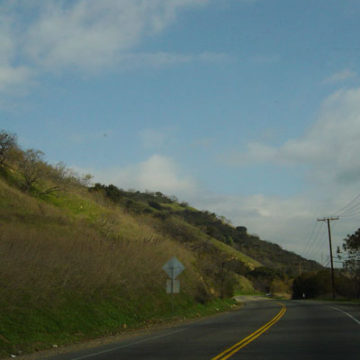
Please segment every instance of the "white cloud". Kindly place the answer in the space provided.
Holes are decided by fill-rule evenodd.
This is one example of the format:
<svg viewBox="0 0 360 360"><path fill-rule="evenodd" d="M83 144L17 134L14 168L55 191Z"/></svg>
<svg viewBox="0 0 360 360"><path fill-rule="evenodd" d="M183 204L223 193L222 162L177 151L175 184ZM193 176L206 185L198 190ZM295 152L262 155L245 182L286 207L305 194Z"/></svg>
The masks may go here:
<svg viewBox="0 0 360 360"><path fill-rule="evenodd" d="M29 26L25 37L25 46L26 54L36 63L51 69L55 67L97 68L112 65L125 60L131 60L136 55L128 53L145 38L153 36L162 31L175 20L177 12L182 9L199 5L206 4L208 0L145 0L78 0L74 2L49 0L45 4L39 1L34 3L37 17ZM179 61L178 57L172 55L160 54L151 55L139 54L141 61L160 61L167 62Z"/></svg>
<svg viewBox="0 0 360 360"><path fill-rule="evenodd" d="M349 69L345 69L343 70L338 72L332 75L326 79L325 78L324 83L335 83L342 82L349 79L353 79L353 78L357 77L357 73Z"/></svg>
<svg viewBox="0 0 360 360"><path fill-rule="evenodd" d="M28 83L32 77L41 75L45 71L56 72L70 69L83 72L105 70L123 70L146 66L156 67L195 62L217 62L230 60L226 54L202 51L196 54L180 54L161 51L152 53L138 51L139 45L145 40L157 35L174 22L180 11L205 5L211 0L101 0L46 0L30 0L26 2L19 0L4 0L0 5L0 91L5 91Z"/></svg>
<svg viewBox="0 0 360 360"><path fill-rule="evenodd" d="M271 163L286 166L306 165L310 170L311 178L321 183L330 182L341 184L360 183L360 140L360 88L347 90L341 90L328 97L324 102L317 120L304 136L289 140L279 147L275 147L256 142L250 142L245 152L231 154L226 161L233 165L244 165L258 163Z"/></svg>
<svg viewBox="0 0 360 360"><path fill-rule="evenodd" d="M140 163L123 168L116 168L104 169L101 171L86 171L94 175L96 181L103 182L107 184L111 183L121 188L128 189L159 191L169 195L176 195L180 197L187 197L196 190L196 184L190 177L182 175L181 171L173 159L160 155L155 154L145 161Z"/></svg>
<svg viewBox="0 0 360 360"><path fill-rule="evenodd" d="M32 71L28 68L23 66L15 67L8 65L0 65L0 92L10 92L27 83L30 79L32 75Z"/></svg>
<svg viewBox="0 0 360 360"><path fill-rule="evenodd" d="M153 155L149 160L141 164L139 168L138 179L140 187L144 189L146 187L151 190L156 190L158 187L166 193L175 192L175 193L180 192L180 193L192 190L194 185L191 180L180 176L177 166L171 159L158 155Z"/></svg>
<svg viewBox="0 0 360 360"><path fill-rule="evenodd" d="M14 34L11 31L11 27L12 23L10 18L0 13L0 92L5 92L13 91L28 81L31 77L32 73L29 67L20 65L13 65L12 63L16 56L16 48L17 46ZM1 6L0 11L1 13Z"/></svg>

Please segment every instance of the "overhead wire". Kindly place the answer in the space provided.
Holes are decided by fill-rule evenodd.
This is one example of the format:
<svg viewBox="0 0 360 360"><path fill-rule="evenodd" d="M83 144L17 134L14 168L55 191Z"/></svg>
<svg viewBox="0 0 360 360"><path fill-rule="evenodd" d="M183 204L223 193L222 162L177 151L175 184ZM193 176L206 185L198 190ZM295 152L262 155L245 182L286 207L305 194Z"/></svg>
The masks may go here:
<svg viewBox="0 0 360 360"><path fill-rule="evenodd" d="M326 232L322 231L323 229L323 225L325 225L325 222L321 222L321 225L318 226L319 222L317 220L309 231L307 237L307 241L303 253L305 258L310 258L314 257L313 255L317 253L321 248L325 246ZM337 210L335 213L338 217L343 218L352 218L360 216L360 194L358 194L350 201L344 206ZM329 256L327 262L325 266L329 266L330 262L330 258ZM336 223L333 225L333 229L335 229ZM333 260L335 258L333 255Z"/></svg>
<svg viewBox="0 0 360 360"><path fill-rule="evenodd" d="M352 206L344 210L339 216L343 216L347 214L352 213L352 212L360 210L360 202L356 204L355 204Z"/></svg>
<svg viewBox="0 0 360 360"><path fill-rule="evenodd" d="M336 211L335 214L340 218L348 219L353 218L360 217L360 194L357 194L355 197L344 206ZM334 254L333 257L333 262L340 263L344 264L343 263L347 260L343 258L338 258L336 252L334 257ZM333 234L335 231L337 224L335 221L332 225ZM327 262L325 266L329 266L330 261L331 263L330 255ZM317 248L314 248L313 251L317 251ZM336 250L337 249L333 249L333 254ZM335 259L341 260L343 261L338 261ZM360 227L358 225L358 227L356 229Z"/></svg>
<svg viewBox="0 0 360 360"><path fill-rule="evenodd" d="M330 263L330 258L329 256L326 262L326 263L323 264L324 267L329 267Z"/></svg>
<svg viewBox="0 0 360 360"><path fill-rule="evenodd" d="M305 244L303 253L306 254L308 254L308 251L311 245L312 244L316 229L318 229L318 227L319 223L315 221L311 229L308 233L306 238L307 240L306 244Z"/></svg>
<svg viewBox="0 0 360 360"><path fill-rule="evenodd" d="M340 218L354 218L360 216L360 194L356 195L352 200L339 210L338 209L337 213Z"/></svg>
<svg viewBox="0 0 360 360"><path fill-rule="evenodd" d="M360 200L360 194L359 194L357 195L349 202L344 206L335 212L336 215L341 216L341 214L345 212L349 207L354 206L354 204L352 204L358 200Z"/></svg>
<svg viewBox="0 0 360 360"><path fill-rule="evenodd" d="M340 218L354 218L360 216L360 211L357 212L349 214L341 215ZM356 210L360 210L360 206L359 209Z"/></svg>
<svg viewBox="0 0 360 360"><path fill-rule="evenodd" d="M318 241L315 243L313 248L312 251L315 254L317 254L324 250L327 246L327 235L326 231L322 231L319 237L319 241Z"/></svg>
<svg viewBox="0 0 360 360"><path fill-rule="evenodd" d="M324 234L323 230L324 224L322 223L317 222L318 225L316 229L313 234L314 234L312 238L309 238L308 246L306 251L305 252L305 258L314 257L312 256L315 252L315 248L316 250L316 251L322 246L323 242L323 238L322 234Z"/></svg>

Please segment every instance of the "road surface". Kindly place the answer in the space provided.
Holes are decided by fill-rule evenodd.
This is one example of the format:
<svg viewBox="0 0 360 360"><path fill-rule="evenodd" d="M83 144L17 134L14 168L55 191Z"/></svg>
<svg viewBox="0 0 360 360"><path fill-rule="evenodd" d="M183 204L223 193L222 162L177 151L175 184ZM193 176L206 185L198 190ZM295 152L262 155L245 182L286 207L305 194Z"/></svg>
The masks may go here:
<svg viewBox="0 0 360 360"><path fill-rule="evenodd" d="M312 359L321 360L339 359L344 360L360 360L360 305L346 305L339 303L323 303L307 301L270 301L255 301L249 302L240 310L220 315L170 329L160 331L144 336L136 337L94 349L88 349L68 354L57 355L46 359L57 360L91 360L152 359L223 360L227 359L258 360L270 359L283 360L308 360Z"/></svg>

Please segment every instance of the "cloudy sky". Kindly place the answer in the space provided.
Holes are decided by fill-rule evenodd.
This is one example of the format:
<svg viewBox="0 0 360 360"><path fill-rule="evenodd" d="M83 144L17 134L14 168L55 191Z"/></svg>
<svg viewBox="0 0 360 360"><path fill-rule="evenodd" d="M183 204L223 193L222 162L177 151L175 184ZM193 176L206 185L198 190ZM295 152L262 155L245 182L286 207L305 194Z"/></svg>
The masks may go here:
<svg viewBox="0 0 360 360"><path fill-rule="evenodd" d="M214 211L229 218L234 225L245 225L249 231L290 250L326 263L328 254L325 224L315 221L319 217L341 214L340 220L332 222L335 245L359 226L360 200L354 197L360 193L360 40L360 2L356 0L123 0L0 0L0 128L16 133L21 147L41 149L50 163L64 161L69 167L94 174L95 181L114 184L125 189L158 190L186 201L199 208Z"/></svg>

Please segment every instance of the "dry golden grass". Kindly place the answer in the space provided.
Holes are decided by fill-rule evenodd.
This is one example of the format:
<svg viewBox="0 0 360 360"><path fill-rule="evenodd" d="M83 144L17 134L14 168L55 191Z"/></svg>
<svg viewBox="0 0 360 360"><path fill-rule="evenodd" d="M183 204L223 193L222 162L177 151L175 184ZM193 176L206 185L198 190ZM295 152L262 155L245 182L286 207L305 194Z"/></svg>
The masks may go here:
<svg viewBox="0 0 360 360"><path fill-rule="evenodd" d="M61 207L66 207L72 215L75 209L80 209L76 216L66 215L62 209L18 191L0 182L0 279L3 294L10 301L23 294L33 301L56 299L62 292L75 292L85 296L91 296L100 293L104 295L116 291L123 296L134 297L164 288L165 275L161 268L164 262L174 255L178 256L188 269L184 290L191 291L196 288L196 282L200 281L192 268L193 255L177 243L159 233L148 224L144 223L125 213L118 207L99 204L89 196L82 197L78 194L68 195L61 200Z"/></svg>
<svg viewBox="0 0 360 360"><path fill-rule="evenodd" d="M170 254L169 242L165 240L156 242L123 240L119 241L106 241L98 235L95 231L79 225L75 231L68 226L35 228L31 229L27 226L19 224L2 225L0 240L0 271L2 282L15 293L21 289L32 292L35 298L46 297L59 291L69 290L91 295L98 291L115 288L123 291L127 294L131 293L135 285L138 289L147 281L156 282L162 279L161 264Z"/></svg>

